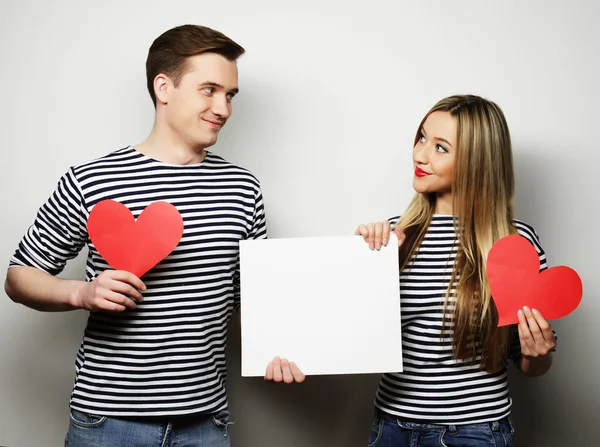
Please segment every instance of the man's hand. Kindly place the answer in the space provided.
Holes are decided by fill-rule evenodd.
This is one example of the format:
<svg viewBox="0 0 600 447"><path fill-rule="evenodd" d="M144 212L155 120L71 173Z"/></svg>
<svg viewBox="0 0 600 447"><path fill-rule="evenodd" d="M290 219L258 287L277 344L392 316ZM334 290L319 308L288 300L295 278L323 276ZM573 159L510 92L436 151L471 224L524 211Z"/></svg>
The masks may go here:
<svg viewBox="0 0 600 447"><path fill-rule="evenodd" d="M279 383L283 381L288 384L295 382L300 383L304 381L306 377L294 362L290 362L286 359L280 359L280 357L275 357L267 366L264 378L266 380L277 382Z"/></svg>
<svg viewBox="0 0 600 447"><path fill-rule="evenodd" d="M106 270L91 282L82 283L81 287L77 290L74 302L76 307L90 311L98 311L121 312L128 308L131 309L135 308L137 304L143 301L143 297L141 292L146 290L146 287L142 281L131 273L125 271L115 270Z"/></svg>

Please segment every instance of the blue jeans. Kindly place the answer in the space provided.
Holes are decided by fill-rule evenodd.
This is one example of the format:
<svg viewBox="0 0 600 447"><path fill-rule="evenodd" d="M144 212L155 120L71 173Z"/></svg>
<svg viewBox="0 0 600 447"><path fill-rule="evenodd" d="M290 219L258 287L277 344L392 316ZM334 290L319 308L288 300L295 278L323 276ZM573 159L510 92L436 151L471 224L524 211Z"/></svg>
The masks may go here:
<svg viewBox="0 0 600 447"><path fill-rule="evenodd" d="M501 420L487 423L463 425L443 425L415 423L401 420L380 410L376 410L372 430L368 443L368 447L481 447L485 446L496 447L514 447L514 429L509 419L505 418Z"/></svg>
<svg viewBox="0 0 600 447"><path fill-rule="evenodd" d="M121 418L101 416L84 413L71 409L69 429L65 441L65 446L72 447L196 447L230 447L230 439L227 429L230 424L228 411L224 410L211 415L201 415L185 417L145 418Z"/></svg>

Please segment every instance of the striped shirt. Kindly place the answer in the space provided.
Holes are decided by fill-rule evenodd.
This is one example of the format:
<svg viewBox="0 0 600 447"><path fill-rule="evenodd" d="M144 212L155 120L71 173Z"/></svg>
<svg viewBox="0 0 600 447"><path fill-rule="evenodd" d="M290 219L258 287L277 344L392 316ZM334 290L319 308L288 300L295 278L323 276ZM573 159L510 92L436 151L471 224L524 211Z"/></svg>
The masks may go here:
<svg viewBox="0 0 600 447"><path fill-rule="evenodd" d="M506 367L495 373L488 373L479 368L480 356L473 362L458 361L453 355L451 334L442 335L442 327L445 297L450 282L457 250L457 239L452 216L435 215L421 245L406 268L400 273L401 312L403 341L403 373L383 374L375 398L375 406L385 412L401 419L415 422L453 425L491 422L509 415L512 403L508 388ZM518 232L533 244L539 254L541 270L546 269L546 258L535 231L532 227L520 221L515 221ZM517 332L513 331L510 341L509 357L514 363L520 359L520 344ZM449 313L454 309L451 295L448 308ZM445 329L452 328L452 321L447 321ZM394 223L398 218L389 219Z"/></svg>
<svg viewBox="0 0 600 447"><path fill-rule="evenodd" d="M225 346L227 325L235 305L239 304L239 268L238 249L240 240L266 238L266 224L260 183L248 170L238 167L209 151L203 162L192 165L171 165L146 157L130 146L85 164L70 169L60 180L54 193L39 210L35 221L22 240L9 266L32 266L56 276L86 244L89 250L86 269L86 280L91 281L109 267L90 241L86 230L87 220L94 205L108 198L126 205L136 219L151 202L164 201L176 206L184 222L184 234L175 250L141 278L147 287L142 303L121 313L91 312L76 359L76 377L70 403L73 409L89 413L112 416L165 416L215 412L227 407Z"/></svg>

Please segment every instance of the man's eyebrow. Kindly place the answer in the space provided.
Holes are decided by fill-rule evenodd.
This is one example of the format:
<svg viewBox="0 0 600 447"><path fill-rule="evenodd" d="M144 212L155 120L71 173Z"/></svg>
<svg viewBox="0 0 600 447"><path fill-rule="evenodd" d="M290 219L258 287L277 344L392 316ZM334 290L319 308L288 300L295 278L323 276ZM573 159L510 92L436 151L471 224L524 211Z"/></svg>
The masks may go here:
<svg viewBox="0 0 600 447"><path fill-rule="evenodd" d="M224 86L215 82L211 81L206 81L198 85L201 87L203 87L208 86L222 89L226 88ZM239 91L239 88L234 88L229 92L236 93L236 95Z"/></svg>

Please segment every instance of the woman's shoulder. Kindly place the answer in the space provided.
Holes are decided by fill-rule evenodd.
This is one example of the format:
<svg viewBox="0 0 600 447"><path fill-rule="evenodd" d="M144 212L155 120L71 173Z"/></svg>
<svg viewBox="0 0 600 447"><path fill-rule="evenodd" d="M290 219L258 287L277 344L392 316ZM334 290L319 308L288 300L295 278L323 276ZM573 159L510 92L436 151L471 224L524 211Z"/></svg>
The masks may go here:
<svg viewBox="0 0 600 447"><path fill-rule="evenodd" d="M402 215L398 215L393 217L388 218L388 223L389 221L392 226L394 225L400 220L401 216Z"/></svg>
<svg viewBox="0 0 600 447"><path fill-rule="evenodd" d="M514 219L513 221L518 233L522 236L526 238L535 245L539 245L539 237L534 227L528 223L522 220L518 219Z"/></svg>
<svg viewBox="0 0 600 447"><path fill-rule="evenodd" d="M518 234L526 238L531 243L538 253L540 260L540 271L547 268L547 264L546 255L544 250L541 245L540 240L536 231L533 226L521 220L514 219L514 223L516 227Z"/></svg>

